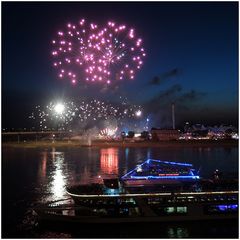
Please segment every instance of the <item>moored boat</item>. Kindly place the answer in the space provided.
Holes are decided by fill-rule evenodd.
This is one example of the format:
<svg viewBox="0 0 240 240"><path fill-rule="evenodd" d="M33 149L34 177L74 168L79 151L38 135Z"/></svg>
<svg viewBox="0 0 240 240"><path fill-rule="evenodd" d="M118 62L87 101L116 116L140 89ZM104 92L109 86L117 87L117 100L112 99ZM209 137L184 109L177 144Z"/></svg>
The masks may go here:
<svg viewBox="0 0 240 240"><path fill-rule="evenodd" d="M189 221L231 219L237 219L238 215L238 191L226 191L224 192L196 192L186 193L188 192L174 194L170 193L140 194L107 195L71 196L75 199L78 198L77 204L61 205L45 205L35 210L38 214L41 220L49 221L62 222L66 221L70 223L74 222L85 223L123 223L152 222L185 221Z"/></svg>
<svg viewBox="0 0 240 240"><path fill-rule="evenodd" d="M238 219L238 184L233 185L229 182L224 185L224 181L211 182L203 183L191 165L171 163L156 160L152 160L141 165L141 170L139 170L139 166L129 173L124 175L122 178L104 179L102 183L98 183L86 185L81 185L71 186L67 188L67 193L74 200L74 204L54 205L45 204L45 205L36 209L40 219L50 221L56 221L72 223L120 223L155 222L207 220L234 219ZM126 181L139 181L134 177L141 177L142 184L126 184ZM171 181L173 172L175 177L179 176L179 182ZM148 183L155 176L150 184L145 184L145 179ZM212 188L206 188L208 185ZM235 187L227 189L230 186Z"/></svg>

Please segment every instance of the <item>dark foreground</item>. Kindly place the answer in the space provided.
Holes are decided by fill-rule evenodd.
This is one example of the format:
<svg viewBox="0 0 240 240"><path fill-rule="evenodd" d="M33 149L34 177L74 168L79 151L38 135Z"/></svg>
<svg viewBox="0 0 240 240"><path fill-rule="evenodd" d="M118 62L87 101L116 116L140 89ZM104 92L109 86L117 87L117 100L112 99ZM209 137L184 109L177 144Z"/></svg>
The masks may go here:
<svg viewBox="0 0 240 240"><path fill-rule="evenodd" d="M68 226L64 225L45 224L41 224L30 229L19 229L19 232L13 233L7 236L13 238L219 238L238 238L239 235L238 230L238 221L234 220L217 220L213 221L206 221L167 223L149 223L127 224L85 224Z"/></svg>

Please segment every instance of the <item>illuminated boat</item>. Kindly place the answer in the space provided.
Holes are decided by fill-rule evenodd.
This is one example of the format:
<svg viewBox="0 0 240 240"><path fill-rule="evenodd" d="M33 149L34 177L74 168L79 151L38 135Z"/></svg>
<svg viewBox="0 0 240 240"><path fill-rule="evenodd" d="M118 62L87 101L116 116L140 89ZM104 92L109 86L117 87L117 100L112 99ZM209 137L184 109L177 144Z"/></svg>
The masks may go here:
<svg viewBox="0 0 240 240"><path fill-rule="evenodd" d="M63 224L64 228L69 223L71 227L74 226L79 227L79 224L89 224L124 223L143 223L185 221L218 220L231 220L238 221L238 191L226 191L222 192L195 192L173 193L130 193L120 194L112 192L99 194L78 194L68 193L73 198L76 204L62 204L58 202L57 204L48 204L34 209L40 221L49 224Z"/></svg>
<svg viewBox="0 0 240 240"><path fill-rule="evenodd" d="M211 190L201 190L191 188L192 184L189 184L187 188L183 189L184 183L195 183L199 178L191 164L170 162L149 159L125 175L120 180L117 178L109 179L103 179L103 183L98 183L86 185L77 185L68 187L67 192L74 202L70 204L46 204L35 209L38 215L40 220L54 223L59 222L65 224L70 223L70 225L74 224L93 223L101 224L108 223L135 223L158 222L188 221L232 219L237 222L238 216L238 183L235 184L233 189L229 190L225 188L227 185L223 188L218 184L216 189L214 184ZM139 180L146 185L132 184L132 183ZM157 185L150 181L157 181ZM178 185L179 181L182 184Z"/></svg>
<svg viewBox="0 0 240 240"><path fill-rule="evenodd" d="M157 160L153 159L149 159L140 165L139 165L134 169L123 176L121 178L125 185L126 186L141 186L161 184L166 185L172 184L179 185L183 185L187 183L193 183L197 182L200 178L195 169L194 169L192 164L186 163L181 163L165 161Z"/></svg>

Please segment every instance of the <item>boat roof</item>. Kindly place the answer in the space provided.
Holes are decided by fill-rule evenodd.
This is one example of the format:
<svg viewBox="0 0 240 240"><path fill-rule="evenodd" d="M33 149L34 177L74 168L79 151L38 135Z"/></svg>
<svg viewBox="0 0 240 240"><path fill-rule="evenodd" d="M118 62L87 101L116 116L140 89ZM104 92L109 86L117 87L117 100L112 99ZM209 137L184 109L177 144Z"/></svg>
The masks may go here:
<svg viewBox="0 0 240 240"><path fill-rule="evenodd" d="M193 165L189 163L182 163L169 161L165 161L153 159L149 159L142 163L143 164L138 165L132 170L120 178L123 180L127 180L132 179L130 180L139 179L183 179L181 180L188 179L199 179L199 177L196 172L194 168L193 170Z"/></svg>

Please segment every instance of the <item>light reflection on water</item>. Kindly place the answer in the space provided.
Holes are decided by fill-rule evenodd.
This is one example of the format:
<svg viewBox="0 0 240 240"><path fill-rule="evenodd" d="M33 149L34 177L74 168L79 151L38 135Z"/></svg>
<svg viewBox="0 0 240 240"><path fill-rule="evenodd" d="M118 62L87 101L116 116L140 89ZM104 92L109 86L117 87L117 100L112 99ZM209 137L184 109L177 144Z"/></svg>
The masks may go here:
<svg viewBox="0 0 240 240"><path fill-rule="evenodd" d="M167 234L169 238L185 238L189 237L189 232L187 228L181 227L168 227L168 229Z"/></svg>
<svg viewBox="0 0 240 240"><path fill-rule="evenodd" d="M105 148L100 150L100 156L101 172L104 174L118 174L118 160L119 162L118 155L118 149L116 148L109 148L105 149Z"/></svg>
<svg viewBox="0 0 240 240"><path fill-rule="evenodd" d="M55 169L52 174L53 178L51 185L50 184L52 195L53 193L53 198L57 200L63 198L65 194L66 178L64 175L63 170L64 164L64 153L55 153L52 160L54 165Z"/></svg>
<svg viewBox="0 0 240 240"><path fill-rule="evenodd" d="M66 188L68 184L77 184L75 183L83 184L87 184L93 182L99 181L97 176L105 175L114 174L118 175L119 171L119 153L117 148L106 148L100 149L100 153L99 159L94 159L100 161L100 166L99 170L95 173L93 173L92 165L99 165L98 161L95 161L89 165L88 161L85 165L81 167L80 174L75 170L79 168L78 167L71 169L68 168L67 160L65 157L65 153L57 151L53 147L51 152L42 152L41 165L40 163L39 172L40 178L43 183L43 187L42 191L48 194L42 197L42 202L49 201L54 201L62 199L67 198ZM90 156L94 158L90 152Z"/></svg>
<svg viewBox="0 0 240 240"><path fill-rule="evenodd" d="M39 177L44 179L46 177L47 159L48 158L47 154L48 154L47 152L43 152L42 154L42 158L41 161L42 159L39 169Z"/></svg>
<svg viewBox="0 0 240 240"><path fill-rule="evenodd" d="M99 181L98 176L111 175L123 175L128 171L132 169L138 164L149 158L192 163L197 170L200 168L200 175L210 176L211 173L217 168L225 172L225 171L232 172L238 169L235 150L230 150L226 151L222 148L216 149L203 148L189 149L184 149L169 151L169 149L141 148L132 149L126 148L86 148L57 151L54 147L49 151L45 151L41 153L41 158L39 164L38 173L40 186L37 186L40 197L43 201L53 201L68 197L66 190L66 185L79 184L87 184L93 182Z"/></svg>
<svg viewBox="0 0 240 240"><path fill-rule="evenodd" d="M39 179L41 183L41 188L38 190L43 192L41 199L43 202L48 201L52 201L59 200L65 198L66 198L66 189L68 174L66 167L65 160L65 156L64 152L59 152L54 149L53 147L51 152L44 151L41 155L41 163L39 169Z"/></svg>

